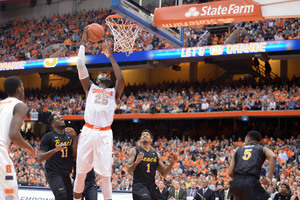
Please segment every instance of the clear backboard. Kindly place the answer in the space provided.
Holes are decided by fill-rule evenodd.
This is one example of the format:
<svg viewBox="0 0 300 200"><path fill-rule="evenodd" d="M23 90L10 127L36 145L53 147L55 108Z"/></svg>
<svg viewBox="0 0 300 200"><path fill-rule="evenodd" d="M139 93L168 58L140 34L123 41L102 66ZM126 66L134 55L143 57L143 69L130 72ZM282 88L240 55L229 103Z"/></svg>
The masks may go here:
<svg viewBox="0 0 300 200"><path fill-rule="evenodd" d="M153 24L154 10L156 7L167 6L176 6L181 4L180 1L175 0L111 0L111 9L115 12L123 17L128 20L144 29L146 31L153 34L157 37L175 47L182 47L183 45L184 36L183 31L184 33L184 27L172 28L158 28L152 25Z"/></svg>

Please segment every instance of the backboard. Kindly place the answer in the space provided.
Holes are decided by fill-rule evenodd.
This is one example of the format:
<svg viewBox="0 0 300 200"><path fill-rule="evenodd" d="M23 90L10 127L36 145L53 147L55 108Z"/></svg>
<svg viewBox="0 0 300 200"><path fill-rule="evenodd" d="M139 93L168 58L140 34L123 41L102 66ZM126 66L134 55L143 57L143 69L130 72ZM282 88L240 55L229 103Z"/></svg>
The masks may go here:
<svg viewBox="0 0 300 200"><path fill-rule="evenodd" d="M111 9L116 13L128 20L144 29L145 31L153 34L157 37L175 47L182 47L184 38L184 27L172 28L158 28L152 25L153 21L154 13L154 8L163 6L162 3L163 1L165 6L166 4L166 0L111 0ZM167 5L172 5L172 1L175 7L176 3L177 5L177 1L168 0L171 3L167 3Z"/></svg>

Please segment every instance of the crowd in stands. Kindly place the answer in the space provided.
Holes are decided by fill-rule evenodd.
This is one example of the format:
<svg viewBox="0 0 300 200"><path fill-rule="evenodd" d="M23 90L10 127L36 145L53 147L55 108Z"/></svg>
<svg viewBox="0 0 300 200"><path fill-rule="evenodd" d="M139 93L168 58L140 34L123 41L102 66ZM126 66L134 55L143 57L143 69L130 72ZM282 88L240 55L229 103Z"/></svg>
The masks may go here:
<svg viewBox="0 0 300 200"><path fill-rule="evenodd" d="M274 19L266 20L264 23L260 22L246 22L240 33L239 42L258 42L274 40L276 41L280 40L295 39L300 39L300 22L298 18L294 18L290 19Z"/></svg>
<svg viewBox="0 0 300 200"><path fill-rule="evenodd" d="M152 86L148 86L144 84L136 85L127 85L118 103L116 114L141 113L185 113L208 112L238 111L245 110L271 111L276 110L300 110L300 89L299 85L300 79L295 77L285 85L278 79L267 85L255 81L255 79L249 77L242 80L232 81L218 85L212 81L192 82L185 82L181 81L175 82L165 82L156 84ZM64 115L83 115L85 108L85 95L79 91L67 93L65 89L57 89L51 88L43 92L39 90L27 89L25 102L29 107L28 113L35 112L50 112L54 111Z"/></svg>
<svg viewBox="0 0 300 200"><path fill-rule="evenodd" d="M179 157L178 161L169 175L163 178L157 172L156 177L156 182L160 187L159 183L164 187L169 189L174 186L175 181L179 181L180 185L184 190L188 190L192 188L200 188L204 180L208 180L209 188L215 191L221 189L225 183L231 180L228 174L228 168L233 154L236 148L243 145L242 138L237 138L237 140L229 139L222 136L212 140L202 136L195 139L183 136L181 139L177 137L168 139L164 137L157 137L153 142L152 147L161 154L164 163L169 165L169 161L170 154L177 153ZM300 136L282 139L265 136L260 143L272 149L277 156L277 161L275 174L271 185L263 187L271 193L272 199L277 194L285 192L291 197L299 189L300 173ZM13 144L10 149L10 155L14 161L16 168L19 185L49 187L44 175L44 163L38 163L36 159L30 159L27 152L18 148ZM114 157L112 179L113 190L119 190L130 191L132 188L132 175L127 172L128 153L131 148L139 145L139 141L131 139L121 141L116 138L114 141ZM269 171L269 167L268 162L265 162L262 169L262 175L267 175ZM39 139L35 140L31 139L29 143L39 150ZM96 181L98 186L101 190L101 182L97 176ZM187 193L188 197L192 193Z"/></svg>
<svg viewBox="0 0 300 200"><path fill-rule="evenodd" d="M104 26L105 30L104 40L108 39L113 47L113 38L112 33L105 23L105 19L108 15L112 14L112 10L102 9L83 11L61 15L62 16L55 15L50 18L43 17L36 19L26 19L19 17L13 21L9 21L5 23L0 24L0 62L23 60L38 59L52 57L76 56L83 29L86 25L93 23L98 23ZM300 26L298 17L291 19L270 19L263 22L246 22L241 26L239 36L236 42L257 42L273 40L300 39ZM198 46L222 44L229 38L232 31L231 29L234 25L227 25L229 30L226 32L222 32L211 34L205 31L208 27L212 28L213 26L185 27L185 46ZM169 44L160 40L152 34L142 31L135 42L134 51L151 50L155 49L172 48ZM86 53L91 55L102 53L102 40L98 43L89 42L86 46ZM57 45L47 49L52 44L64 44L61 46ZM147 8L150 9L156 7L153 5L148 5ZM163 6L174 5L166 2Z"/></svg>
<svg viewBox="0 0 300 200"><path fill-rule="evenodd" d="M222 33L209 34L211 33L204 34L206 28L200 27L194 27L186 28L185 30L186 46L200 46L211 45L224 44L227 39L231 36L231 32L238 28L237 40L231 40L235 43L261 42L266 41L275 41L293 39L300 39L300 23L299 18L286 19L269 19L264 22L258 21L249 22L243 23L239 26L234 27L229 25L229 31Z"/></svg>
<svg viewBox="0 0 300 200"><path fill-rule="evenodd" d="M99 10L86 11L84 10L79 13L60 15L62 16L55 15L50 18L43 17L36 19L26 19L19 17L14 21L9 21L3 24L0 24L1 30L0 47L0 53L1 57L0 60L4 61L25 60L33 58L38 59L45 57L49 57L51 54L55 53L55 49L43 55L42 50L52 44L65 43L67 50L62 51L58 56L74 56L76 52L76 48L73 48L73 44L77 44L80 39L83 28L87 25L95 22L96 23L103 24L106 16L110 14L110 10L97 9ZM95 47L95 51L100 48ZM107 30L106 35L109 34Z"/></svg>

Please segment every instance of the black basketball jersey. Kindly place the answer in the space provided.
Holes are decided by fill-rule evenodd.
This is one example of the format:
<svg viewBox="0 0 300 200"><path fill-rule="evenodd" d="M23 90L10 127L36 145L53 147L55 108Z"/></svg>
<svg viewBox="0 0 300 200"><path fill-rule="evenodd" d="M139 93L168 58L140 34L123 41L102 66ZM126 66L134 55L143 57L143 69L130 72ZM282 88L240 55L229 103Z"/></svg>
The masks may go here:
<svg viewBox="0 0 300 200"><path fill-rule="evenodd" d="M236 174L245 175L253 175L257 177L259 179L260 177L261 169L264 162L266 158L263 152L263 146L261 145L257 145L252 143L239 148L238 149L235 155L235 169L234 169Z"/></svg>
<svg viewBox="0 0 300 200"><path fill-rule="evenodd" d="M133 173L133 183L137 183L141 182L143 183L147 183L151 182L151 183L155 182L155 175L158 165L158 157L156 152L151 148L148 152L141 147L137 147L136 150L136 154L135 161L137 157L137 156L140 152L144 153L144 156L140 163L137 165Z"/></svg>
<svg viewBox="0 0 300 200"><path fill-rule="evenodd" d="M72 148L73 142L73 137L72 135L68 133L60 134L54 131L51 131L44 135L41 140L40 150L47 151L54 149L60 144L64 144L68 147L67 148L57 152L51 157L46 161L45 167L46 173L55 172L59 173L63 175L68 175L72 172L73 158L74 160Z"/></svg>

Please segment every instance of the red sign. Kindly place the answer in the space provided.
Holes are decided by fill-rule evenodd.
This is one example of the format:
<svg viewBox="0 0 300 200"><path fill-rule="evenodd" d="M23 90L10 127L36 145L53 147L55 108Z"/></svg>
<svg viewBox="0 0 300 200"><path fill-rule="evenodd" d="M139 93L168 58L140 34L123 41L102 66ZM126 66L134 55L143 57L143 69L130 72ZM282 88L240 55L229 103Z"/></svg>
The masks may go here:
<svg viewBox="0 0 300 200"><path fill-rule="evenodd" d="M200 4L191 4L179 6L175 6L159 8L156 8L154 14L154 23L157 27L161 28L176 27L193 26L197 26L211 24L218 24L238 22L247 21L256 21L263 20L261 9L261 5L251 0L232 0L228 1L218 1Z"/></svg>

